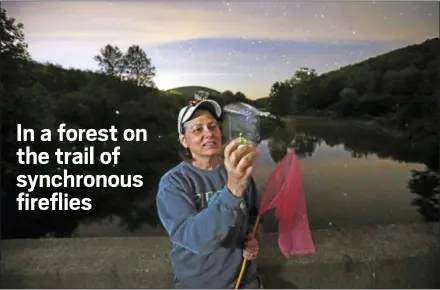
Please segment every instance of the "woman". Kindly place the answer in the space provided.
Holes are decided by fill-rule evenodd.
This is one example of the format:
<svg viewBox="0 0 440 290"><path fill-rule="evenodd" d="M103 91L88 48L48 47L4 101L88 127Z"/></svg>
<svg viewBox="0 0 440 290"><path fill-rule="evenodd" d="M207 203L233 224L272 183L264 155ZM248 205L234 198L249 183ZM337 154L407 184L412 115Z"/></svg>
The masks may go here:
<svg viewBox="0 0 440 290"><path fill-rule="evenodd" d="M189 105L181 109L178 118L178 130L184 161L169 171L161 178L157 196L157 206L160 219L172 241L171 262L175 276L176 288L234 288L244 258L248 260L247 269L241 281L240 288L262 288L254 259L258 256L258 241L250 237L256 213L257 195L254 182L251 177L252 167L256 152L254 147L249 145L239 147L239 141L232 141L222 150L223 146L219 123L222 111L218 103L212 100L191 101Z"/></svg>

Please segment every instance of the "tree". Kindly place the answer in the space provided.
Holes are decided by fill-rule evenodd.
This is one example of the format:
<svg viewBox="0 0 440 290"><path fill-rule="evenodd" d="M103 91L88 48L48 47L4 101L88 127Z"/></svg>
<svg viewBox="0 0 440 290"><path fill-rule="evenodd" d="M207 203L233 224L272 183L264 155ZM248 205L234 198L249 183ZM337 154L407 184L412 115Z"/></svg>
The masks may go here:
<svg viewBox="0 0 440 290"><path fill-rule="evenodd" d="M357 108L359 104L358 99L358 95L355 89L353 88L345 88L343 89L342 89L339 95L340 96L340 100L334 106L339 115L344 117L347 116L354 115L356 112Z"/></svg>
<svg viewBox="0 0 440 290"><path fill-rule="evenodd" d="M94 60L98 62L98 64L101 69L101 71L108 75L118 77L120 78L124 72L124 55L118 46L113 46L108 43L105 47L100 50L100 55L95 55Z"/></svg>
<svg viewBox="0 0 440 290"><path fill-rule="evenodd" d="M416 92L421 81L426 78L423 72L413 66L409 66L400 70L388 70L383 76L384 82L383 89L384 93L409 95L410 96Z"/></svg>
<svg viewBox="0 0 440 290"><path fill-rule="evenodd" d="M248 103L249 101L249 99L241 92L236 92L234 98L235 96L235 100L239 102L243 102Z"/></svg>
<svg viewBox="0 0 440 290"><path fill-rule="evenodd" d="M317 72L313 69L302 67L297 71L296 71L292 77L286 80L281 82L277 82L272 86L270 94L270 111L275 114L285 115L297 113L298 109L298 102L304 102L305 99L309 97L310 82L317 77Z"/></svg>
<svg viewBox="0 0 440 290"><path fill-rule="evenodd" d="M25 81L22 75L25 70L24 66L30 58L30 56L27 50L28 44L26 43L23 31L24 27L22 23L17 23L15 19L7 16L5 9L0 8L0 53L1 75L1 81L4 91L4 95L8 95L12 94L12 90L19 84Z"/></svg>
<svg viewBox="0 0 440 290"><path fill-rule="evenodd" d="M227 90L221 93L221 105L224 105L235 102L235 96L233 92L229 90Z"/></svg>
<svg viewBox="0 0 440 290"><path fill-rule="evenodd" d="M309 81L318 76L315 70L316 69L305 68L307 67L301 67L301 68L294 73L294 75L287 81L293 88L293 86L308 82Z"/></svg>
<svg viewBox="0 0 440 290"><path fill-rule="evenodd" d="M146 53L137 45L133 45L128 48L127 52L124 56L124 64L125 68L123 77L127 80L133 81L137 86L147 86L151 87L155 85L152 79L156 73L156 68L151 64L151 59L147 57Z"/></svg>
<svg viewBox="0 0 440 290"><path fill-rule="evenodd" d="M304 102L310 98L310 83L313 79L317 77L317 73L316 73L315 69L305 68L307 67L302 67L297 71L296 71L292 78L288 82L292 89L292 96L290 101L288 105L293 113L297 114L299 105Z"/></svg>
<svg viewBox="0 0 440 290"><path fill-rule="evenodd" d="M27 60L30 58L29 54L27 50L28 46L25 42L24 32L22 31L24 27L22 23L16 23L15 19L7 17L6 11L4 8L0 8L0 37L1 41L0 50L0 54L3 62L7 58L11 58L15 60Z"/></svg>
<svg viewBox="0 0 440 290"><path fill-rule="evenodd" d="M128 48L125 55L118 46L113 46L108 44L100 50L100 55L95 55L94 60L98 62L98 64L102 71L107 75L119 78L121 80L132 82L137 86L142 86L155 87L153 80L152 80L156 74L156 69L147 55L138 45L133 45Z"/></svg>
<svg viewBox="0 0 440 290"><path fill-rule="evenodd" d="M269 98L270 98L270 110L273 114L282 115L286 115L291 113L289 108L292 97L292 88L288 82L277 82L272 86Z"/></svg>

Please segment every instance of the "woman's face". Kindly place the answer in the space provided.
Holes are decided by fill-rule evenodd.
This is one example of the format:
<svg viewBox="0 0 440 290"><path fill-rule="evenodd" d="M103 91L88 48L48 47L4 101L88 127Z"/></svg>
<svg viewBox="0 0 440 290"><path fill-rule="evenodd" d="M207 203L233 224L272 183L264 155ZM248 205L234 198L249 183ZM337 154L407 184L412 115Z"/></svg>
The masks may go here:
<svg viewBox="0 0 440 290"><path fill-rule="evenodd" d="M180 135L180 141L184 147L189 148L194 158L201 157L210 157L219 153L222 147L222 141L220 129L217 120L213 117L209 111L202 110L198 110L190 121L186 122L184 135Z"/></svg>

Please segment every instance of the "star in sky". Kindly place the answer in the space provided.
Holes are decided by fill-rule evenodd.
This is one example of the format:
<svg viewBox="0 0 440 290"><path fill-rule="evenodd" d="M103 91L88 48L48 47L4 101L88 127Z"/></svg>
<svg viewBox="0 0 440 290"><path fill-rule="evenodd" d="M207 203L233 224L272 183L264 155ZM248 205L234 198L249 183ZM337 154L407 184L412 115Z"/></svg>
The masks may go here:
<svg viewBox="0 0 440 290"><path fill-rule="evenodd" d="M97 69L97 65L93 58L107 42L125 49L130 45L138 44L145 50L157 69L156 82L159 88L166 89L186 85L203 85L222 91L226 90L241 91L252 99L267 96L273 83L291 77L299 67L310 67L321 73L363 60L410 44L421 43L427 39L439 36L439 11L437 2L329 2L247 2L188 2L165 2L4 2L3 6L9 14L25 25L25 33L31 55L36 61L58 63L65 67L74 67L84 69Z"/></svg>

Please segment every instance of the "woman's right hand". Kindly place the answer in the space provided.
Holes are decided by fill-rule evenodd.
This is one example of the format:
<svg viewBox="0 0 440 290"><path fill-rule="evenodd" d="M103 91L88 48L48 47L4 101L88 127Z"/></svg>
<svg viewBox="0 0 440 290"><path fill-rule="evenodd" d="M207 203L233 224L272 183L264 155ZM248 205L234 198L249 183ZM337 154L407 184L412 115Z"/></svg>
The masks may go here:
<svg viewBox="0 0 440 290"><path fill-rule="evenodd" d="M251 145L245 145L241 146L240 142L238 140L234 140L225 147L224 154L225 165L227 172L228 177L227 186L230 191L237 197L241 197L245 191L249 177L251 176L253 163L256 157L256 148Z"/></svg>

